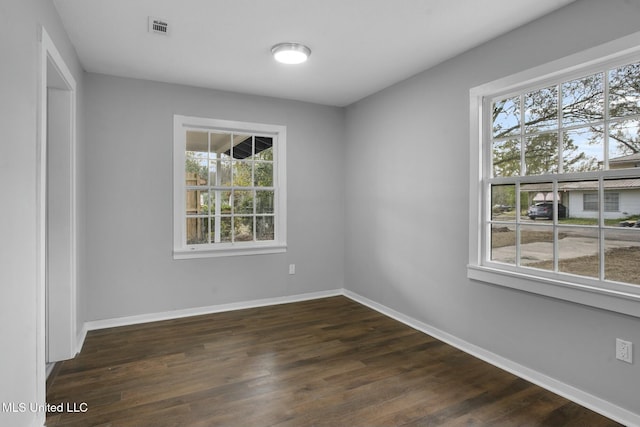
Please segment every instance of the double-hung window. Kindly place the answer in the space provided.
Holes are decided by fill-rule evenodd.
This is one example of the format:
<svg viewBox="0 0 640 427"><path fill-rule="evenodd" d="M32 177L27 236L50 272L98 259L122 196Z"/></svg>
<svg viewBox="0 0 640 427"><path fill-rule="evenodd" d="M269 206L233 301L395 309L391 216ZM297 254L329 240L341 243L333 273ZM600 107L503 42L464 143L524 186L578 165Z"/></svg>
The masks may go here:
<svg viewBox="0 0 640 427"><path fill-rule="evenodd" d="M471 164L470 257L468 274L471 278L640 316L640 155L640 50L635 35L589 51L472 89L471 94Z"/></svg>
<svg viewBox="0 0 640 427"><path fill-rule="evenodd" d="M186 258L283 252L286 248L286 203L285 158L286 128L281 126L190 117L175 115L174 120L174 258Z"/></svg>

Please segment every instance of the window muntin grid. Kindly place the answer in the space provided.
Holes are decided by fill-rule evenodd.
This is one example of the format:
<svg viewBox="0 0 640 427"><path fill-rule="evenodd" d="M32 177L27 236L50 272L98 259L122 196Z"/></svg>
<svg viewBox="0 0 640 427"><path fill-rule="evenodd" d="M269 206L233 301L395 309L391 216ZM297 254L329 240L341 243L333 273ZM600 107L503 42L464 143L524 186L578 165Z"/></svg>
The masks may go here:
<svg viewBox="0 0 640 427"><path fill-rule="evenodd" d="M617 245L623 248L618 251L619 256L632 256L640 245L640 228L629 228L622 236L614 214L618 214L621 223L628 218L633 222L640 219L640 211L624 211L624 206L633 206L636 196L640 201L640 171L633 171L638 166L623 160L640 152L640 62L636 61L599 70L506 94L485 98L486 163L484 169L486 222L483 228L483 258L485 264L543 275L569 275L595 279L605 288L611 277L621 278L607 254ZM640 285L640 278L627 277L622 284ZM586 253L577 252L578 243L575 236L580 236ZM578 257L583 261L582 266L572 267Z"/></svg>

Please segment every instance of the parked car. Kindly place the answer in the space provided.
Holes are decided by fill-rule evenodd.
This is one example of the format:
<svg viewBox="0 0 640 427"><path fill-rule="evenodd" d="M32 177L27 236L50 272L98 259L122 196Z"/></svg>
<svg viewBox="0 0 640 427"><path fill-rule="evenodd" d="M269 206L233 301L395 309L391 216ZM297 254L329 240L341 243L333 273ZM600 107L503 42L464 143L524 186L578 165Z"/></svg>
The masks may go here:
<svg viewBox="0 0 640 427"><path fill-rule="evenodd" d="M530 206L527 214L530 219L534 220L537 218L542 218L553 219L553 202L541 202ZM558 204L558 218L566 218L567 214L567 210L565 206L561 204Z"/></svg>

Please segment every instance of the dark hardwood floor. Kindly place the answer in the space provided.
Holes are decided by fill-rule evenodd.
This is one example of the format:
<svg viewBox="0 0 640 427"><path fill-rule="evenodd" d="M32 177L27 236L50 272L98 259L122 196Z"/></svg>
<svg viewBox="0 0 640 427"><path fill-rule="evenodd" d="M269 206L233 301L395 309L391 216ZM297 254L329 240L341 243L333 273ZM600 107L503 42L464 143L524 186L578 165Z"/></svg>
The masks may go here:
<svg viewBox="0 0 640 427"><path fill-rule="evenodd" d="M94 331L88 334L82 351L75 359L58 364L49 380L46 400L52 405L63 404L76 412L49 413L46 426L154 426L429 426L613 426L619 424L482 361L344 297L317 300Z"/></svg>

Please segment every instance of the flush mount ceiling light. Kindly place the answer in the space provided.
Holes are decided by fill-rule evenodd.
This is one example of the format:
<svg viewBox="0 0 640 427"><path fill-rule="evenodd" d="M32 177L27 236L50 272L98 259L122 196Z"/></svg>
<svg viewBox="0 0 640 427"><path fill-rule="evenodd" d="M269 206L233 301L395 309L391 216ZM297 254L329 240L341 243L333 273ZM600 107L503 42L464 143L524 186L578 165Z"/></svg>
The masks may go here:
<svg viewBox="0 0 640 427"><path fill-rule="evenodd" d="M272 47L271 51L275 59L279 62L286 64L299 64L305 62L312 52L308 47L299 43L289 42L276 44Z"/></svg>

